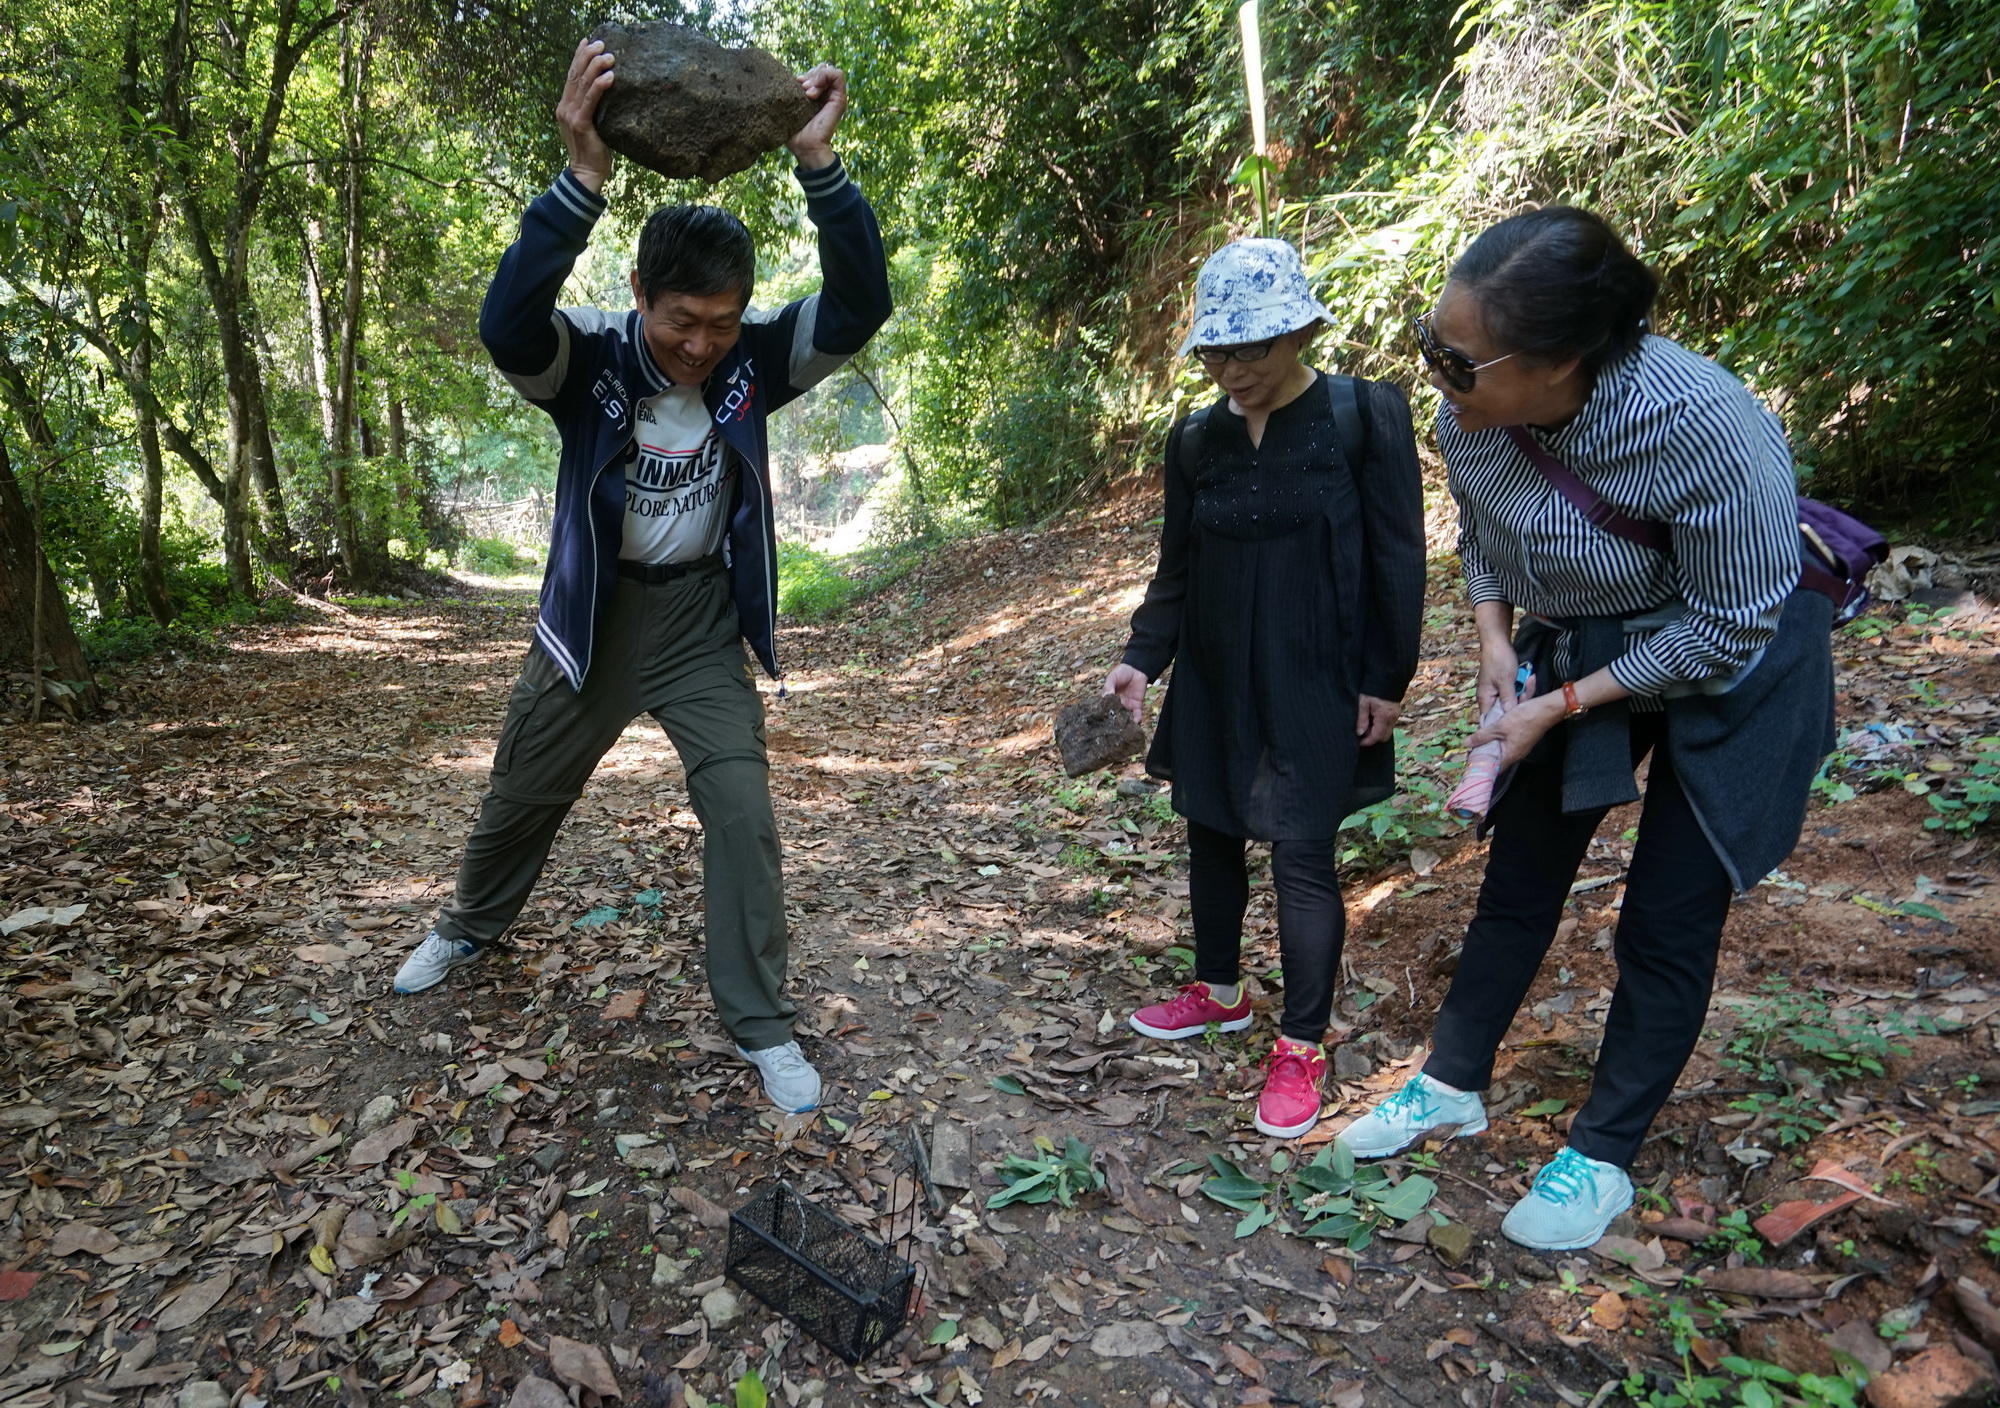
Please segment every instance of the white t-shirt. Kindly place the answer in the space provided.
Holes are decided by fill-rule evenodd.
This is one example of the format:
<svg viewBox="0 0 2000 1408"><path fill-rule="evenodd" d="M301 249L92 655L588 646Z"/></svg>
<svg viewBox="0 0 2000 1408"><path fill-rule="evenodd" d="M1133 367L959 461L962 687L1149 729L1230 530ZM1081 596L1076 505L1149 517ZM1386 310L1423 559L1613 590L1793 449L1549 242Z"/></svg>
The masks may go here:
<svg viewBox="0 0 2000 1408"><path fill-rule="evenodd" d="M675 385L639 404L637 416L637 458L626 466L626 506L620 559L646 563L691 562L719 551L725 536L735 458L717 432L699 387Z"/></svg>

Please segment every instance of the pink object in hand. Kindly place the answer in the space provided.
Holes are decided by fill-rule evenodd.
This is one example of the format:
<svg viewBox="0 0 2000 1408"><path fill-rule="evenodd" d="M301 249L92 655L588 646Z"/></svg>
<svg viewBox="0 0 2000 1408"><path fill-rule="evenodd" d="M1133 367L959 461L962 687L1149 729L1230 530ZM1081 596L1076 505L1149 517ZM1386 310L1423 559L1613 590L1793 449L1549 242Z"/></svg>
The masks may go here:
<svg viewBox="0 0 2000 1408"><path fill-rule="evenodd" d="M1447 810L1458 819L1471 821L1483 819L1491 805L1493 790L1501 769L1502 744L1497 741L1474 747L1467 756L1464 776L1446 801ZM1501 717L1502 711L1497 701L1480 720L1480 727L1487 727Z"/></svg>

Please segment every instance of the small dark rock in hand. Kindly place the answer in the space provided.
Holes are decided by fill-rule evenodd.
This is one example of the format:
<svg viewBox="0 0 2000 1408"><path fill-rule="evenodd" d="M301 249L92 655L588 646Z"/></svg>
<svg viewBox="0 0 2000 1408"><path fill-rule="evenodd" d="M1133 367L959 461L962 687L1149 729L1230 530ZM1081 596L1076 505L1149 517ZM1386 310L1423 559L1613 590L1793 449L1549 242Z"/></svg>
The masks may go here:
<svg viewBox="0 0 2000 1408"><path fill-rule="evenodd" d="M1101 694L1063 709L1053 727L1066 774L1073 777L1103 767L1119 765L1142 752L1146 741L1144 730L1133 722L1120 700L1112 694Z"/></svg>

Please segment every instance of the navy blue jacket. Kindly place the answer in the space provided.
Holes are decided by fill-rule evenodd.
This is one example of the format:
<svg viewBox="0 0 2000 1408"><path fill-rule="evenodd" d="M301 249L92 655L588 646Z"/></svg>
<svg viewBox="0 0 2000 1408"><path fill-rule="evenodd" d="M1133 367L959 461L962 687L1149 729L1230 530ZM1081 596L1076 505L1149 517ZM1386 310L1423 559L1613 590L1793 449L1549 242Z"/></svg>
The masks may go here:
<svg viewBox="0 0 2000 1408"><path fill-rule="evenodd" d="M591 664L595 631L614 593L625 510L624 472L635 440L637 405L670 386L645 344L640 313L556 307L556 299L607 203L565 171L524 213L519 236L504 255L481 308L480 336L499 370L520 393L555 419L561 446L553 525L535 638L578 691ZM829 168L797 172L818 237L822 291L772 312L747 309L738 342L710 376L703 397L738 464L724 553L742 634L772 677L781 675L774 649L777 555L765 419L769 412L800 395L861 349L892 312L885 254L873 211L837 159Z"/></svg>

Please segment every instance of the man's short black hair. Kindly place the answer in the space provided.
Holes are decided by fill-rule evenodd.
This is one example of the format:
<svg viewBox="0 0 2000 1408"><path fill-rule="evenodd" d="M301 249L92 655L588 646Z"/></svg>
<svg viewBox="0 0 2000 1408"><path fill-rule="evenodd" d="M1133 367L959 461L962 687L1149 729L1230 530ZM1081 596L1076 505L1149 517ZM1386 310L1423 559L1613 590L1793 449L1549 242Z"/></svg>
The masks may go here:
<svg viewBox="0 0 2000 1408"><path fill-rule="evenodd" d="M665 292L705 296L735 291L747 308L753 290L755 274L755 252L751 234L735 215L714 206L681 205L658 208L647 220L639 240L636 266L641 293L649 305Z"/></svg>

